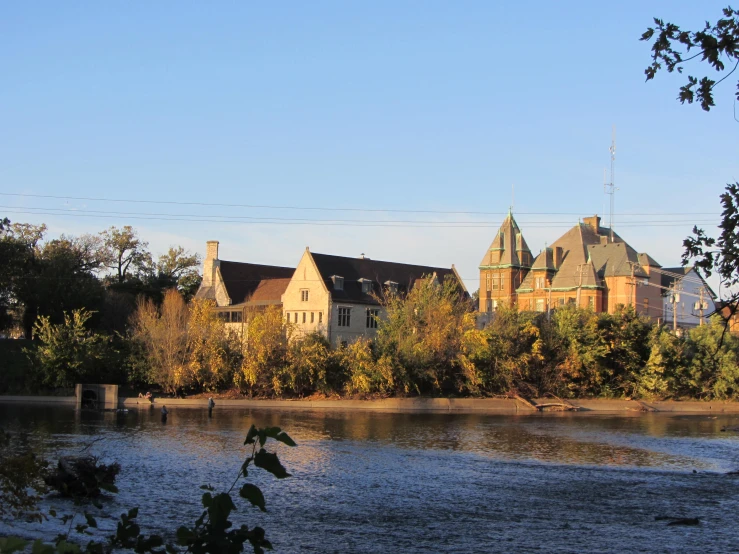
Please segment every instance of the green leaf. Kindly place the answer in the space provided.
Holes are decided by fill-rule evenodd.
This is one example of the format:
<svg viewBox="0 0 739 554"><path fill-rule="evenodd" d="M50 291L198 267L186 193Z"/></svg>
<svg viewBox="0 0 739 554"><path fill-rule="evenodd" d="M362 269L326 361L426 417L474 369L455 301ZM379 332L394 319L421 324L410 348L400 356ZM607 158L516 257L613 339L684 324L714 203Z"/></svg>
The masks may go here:
<svg viewBox="0 0 739 554"><path fill-rule="evenodd" d="M56 550L57 554L81 554L81 549L78 545L64 541L60 541L56 546Z"/></svg>
<svg viewBox="0 0 739 554"><path fill-rule="evenodd" d="M108 483L100 482L99 484L99 488L112 493L118 493L119 491L117 487L113 484L112 483Z"/></svg>
<svg viewBox="0 0 739 554"><path fill-rule="evenodd" d="M276 454L270 453L262 448L256 455L254 461L255 465L271 473L278 478L285 478L290 476L280 462Z"/></svg>
<svg viewBox="0 0 739 554"><path fill-rule="evenodd" d="M276 440L285 444L288 446L293 447L297 446L297 445L294 440L290 437L284 432L280 432L275 438L274 436L275 440Z"/></svg>
<svg viewBox="0 0 739 554"><path fill-rule="evenodd" d="M242 486L239 493L241 497L248 500L253 505L258 507L261 511L266 512L265 499L261 490L255 485L247 483Z"/></svg>
<svg viewBox="0 0 739 554"><path fill-rule="evenodd" d="M17 551L21 551L25 549L28 543L29 542L18 537L12 537L0 538L0 553L5 554L11 554Z"/></svg>
<svg viewBox="0 0 739 554"><path fill-rule="evenodd" d="M97 523L94 517L86 512L85 511L84 516L85 518L89 527L97 528Z"/></svg>
<svg viewBox="0 0 739 554"><path fill-rule="evenodd" d="M31 554L54 554L55 550L53 546L44 543L38 538L33 544Z"/></svg>
<svg viewBox="0 0 739 554"><path fill-rule="evenodd" d="M254 442L254 438L257 436L258 432L257 428L252 424L246 436L244 443L244 445L249 444L253 444Z"/></svg>
<svg viewBox="0 0 739 554"><path fill-rule="evenodd" d="M197 534L193 531L185 526L178 527L176 534L177 544L181 546L187 546L193 542L197 538Z"/></svg>

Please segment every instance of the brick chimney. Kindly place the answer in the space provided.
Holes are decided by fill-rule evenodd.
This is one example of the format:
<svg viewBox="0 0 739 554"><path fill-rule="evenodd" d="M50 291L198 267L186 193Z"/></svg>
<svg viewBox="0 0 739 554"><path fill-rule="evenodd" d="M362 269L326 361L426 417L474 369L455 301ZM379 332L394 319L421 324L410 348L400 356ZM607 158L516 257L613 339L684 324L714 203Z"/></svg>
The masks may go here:
<svg viewBox="0 0 739 554"><path fill-rule="evenodd" d="M218 259L219 241L207 241L206 246L206 254L203 265L203 275L202 286L206 287L213 286L215 282L215 273L220 264L220 260Z"/></svg>
<svg viewBox="0 0 739 554"><path fill-rule="evenodd" d="M594 230L596 234L600 234L600 224L601 218L595 214L593 217L583 218L583 222Z"/></svg>
<svg viewBox="0 0 739 554"><path fill-rule="evenodd" d="M553 258L553 262L554 268L558 270L561 266L563 258L563 248L561 247L555 247L554 249Z"/></svg>

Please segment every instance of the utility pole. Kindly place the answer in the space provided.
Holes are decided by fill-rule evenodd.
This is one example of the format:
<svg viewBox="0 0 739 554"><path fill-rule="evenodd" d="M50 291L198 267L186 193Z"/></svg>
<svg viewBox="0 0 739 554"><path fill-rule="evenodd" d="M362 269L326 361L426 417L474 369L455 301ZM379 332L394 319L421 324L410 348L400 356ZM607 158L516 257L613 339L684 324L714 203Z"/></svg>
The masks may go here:
<svg viewBox="0 0 739 554"><path fill-rule="evenodd" d="M704 321L704 310L706 306L706 303L704 303L704 287L701 287L699 293L700 294L699 301L699 305L700 321L699 325L703 327Z"/></svg>
<svg viewBox="0 0 739 554"><path fill-rule="evenodd" d="M678 304L680 300L680 296L677 287L677 282L673 282L671 286L672 289L670 301L672 305L673 315L673 331L677 334L677 310Z"/></svg>
<svg viewBox="0 0 739 554"><path fill-rule="evenodd" d="M581 298L581 289L582 285L583 269L586 264L580 264L577 266L578 280L578 286L576 295L576 299L577 307L580 308Z"/></svg>

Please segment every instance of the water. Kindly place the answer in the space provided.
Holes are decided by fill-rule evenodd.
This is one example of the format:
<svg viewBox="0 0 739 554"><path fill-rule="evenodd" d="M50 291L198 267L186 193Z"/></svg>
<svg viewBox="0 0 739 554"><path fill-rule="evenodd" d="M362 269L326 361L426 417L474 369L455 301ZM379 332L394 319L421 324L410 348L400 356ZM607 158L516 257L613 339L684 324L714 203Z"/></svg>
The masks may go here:
<svg viewBox="0 0 739 554"><path fill-rule="evenodd" d="M200 515L200 484L211 484L218 490L229 488L245 455L244 436L250 424L282 426L299 443L296 449L277 444L276 450L293 477L282 481L256 470L249 475L264 491L269 512L264 514L238 500L239 511L231 519L237 524L262 525L279 552L497 552L530 551L564 552L679 551L728 552L738 550L735 515L739 509L739 478L725 473L739 468L739 434L719 432L722 426L739 426L739 416L644 414L623 415L549 414L518 416L455 414L399 414L366 412L215 409L211 419L204 409L173 409L164 425L157 410L134 410L127 413L83 413L60 407L23 407L0 405L0 427L31 432L30 439L50 457L75 453L95 439L89 451L123 467L117 483L121 492L107 500L98 521L104 531L112 529L119 514L136 505L145 531L171 536L176 527ZM699 517L702 523L695 527L667 526L658 516ZM0 533L33 534L33 524L0 525ZM74 509L67 501L50 496L45 502L61 511ZM54 521L46 524L50 537L57 531Z"/></svg>

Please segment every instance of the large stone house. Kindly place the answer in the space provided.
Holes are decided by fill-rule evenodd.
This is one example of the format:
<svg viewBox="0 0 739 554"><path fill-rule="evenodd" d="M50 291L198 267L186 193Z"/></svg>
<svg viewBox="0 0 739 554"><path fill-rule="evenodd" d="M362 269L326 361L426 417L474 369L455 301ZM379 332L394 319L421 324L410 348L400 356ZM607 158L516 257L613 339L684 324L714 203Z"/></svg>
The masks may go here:
<svg viewBox="0 0 739 554"><path fill-rule="evenodd" d="M510 212L503 222L480 264L479 311L489 318L501 304L516 305L519 309L544 312L568 304L589 307L595 311L613 313L619 305L633 305L640 314L656 319L663 317L660 265L648 255L637 252L616 233L600 225L601 218L597 216L585 218L534 257L531 252L513 216Z"/></svg>
<svg viewBox="0 0 739 554"><path fill-rule="evenodd" d="M219 241L207 241L206 254L203 264L203 279L195 298L210 299L216 302L216 311L231 329L239 330L244 324L249 310L271 305L281 305L281 299L295 270L294 268L219 260Z"/></svg>
<svg viewBox="0 0 739 554"><path fill-rule="evenodd" d="M383 308L378 300L388 293L406 294L420 280L427 278L442 282L449 277L455 279L462 293L467 295L466 289L454 267L442 268L373 260L363 255L357 258L345 257L314 253L306 249L282 297L283 309L286 321L294 325L298 333L320 332L334 345L353 341L360 337L372 337L376 334L378 318L383 317Z"/></svg>
<svg viewBox="0 0 739 554"><path fill-rule="evenodd" d="M373 337L376 332L378 319L384 312L379 300L387 293L405 294L419 281L427 278L442 282L449 277L455 279L462 293L468 295L463 283L453 265L450 269L372 260L364 256L353 258L314 253L307 248L296 268L274 266L219 260L219 241L208 241L203 266L203 280L195 298L215 300L217 312L231 330L241 332L251 312L272 305L282 306L284 320L290 323L298 336L319 331L334 345L354 340L359 337Z"/></svg>

